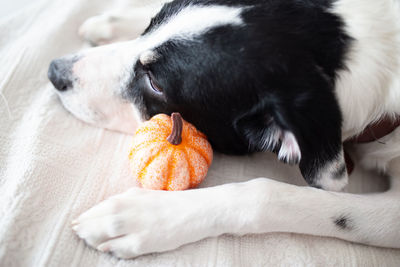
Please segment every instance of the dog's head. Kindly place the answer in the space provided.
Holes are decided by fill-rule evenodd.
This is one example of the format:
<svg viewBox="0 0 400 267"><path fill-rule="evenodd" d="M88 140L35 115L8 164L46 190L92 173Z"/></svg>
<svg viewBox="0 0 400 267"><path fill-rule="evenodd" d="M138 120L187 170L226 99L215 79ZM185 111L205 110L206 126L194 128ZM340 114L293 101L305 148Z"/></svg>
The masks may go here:
<svg viewBox="0 0 400 267"><path fill-rule="evenodd" d="M135 40L91 49L75 55L55 60L50 64L49 75L65 107L77 117L87 122L107 128L133 133L138 120L147 119L158 113L180 112L185 119L192 123L207 135L215 149L227 153L243 153L267 150L277 152L279 159L288 163L299 163L303 174L310 184L319 185L312 180L320 170L342 161L341 150L341 114L334 93L335 72L341 67L346 37L341 31L341 21L323 10L327 7L313 8L290 4L286 1L275 1L259 4L253 1L221 1L175 1L164 6L141 37ZM324 22L323 29L312 25L319 15Z"/></svg>

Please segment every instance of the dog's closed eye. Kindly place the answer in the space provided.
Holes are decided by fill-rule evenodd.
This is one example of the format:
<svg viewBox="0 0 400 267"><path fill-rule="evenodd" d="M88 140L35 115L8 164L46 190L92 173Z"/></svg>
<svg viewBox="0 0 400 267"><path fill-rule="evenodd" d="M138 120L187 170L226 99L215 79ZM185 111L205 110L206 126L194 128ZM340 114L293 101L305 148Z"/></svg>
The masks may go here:
<svg viewBox="0 0 400 267"><path fill-rule="evenodd" d="M162 94L163 92L163 91L162 87L158 85L158 84L154 78L153 73L152 75L151 71L148 71L146 74L147 79L148 81L148 85L150 89L154 91L154 92L158 94Z"/></svg>

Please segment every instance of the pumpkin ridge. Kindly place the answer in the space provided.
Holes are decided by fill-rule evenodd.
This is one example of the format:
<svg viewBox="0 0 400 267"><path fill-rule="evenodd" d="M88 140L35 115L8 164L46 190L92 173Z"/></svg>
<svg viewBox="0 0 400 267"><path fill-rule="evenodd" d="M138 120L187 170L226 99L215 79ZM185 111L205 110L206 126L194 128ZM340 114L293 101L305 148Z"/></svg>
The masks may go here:
<svg viewBox="0 0 400 267"><path fill-rule="evenodd" d="M187 152L187 148L185 148L184 151L185 158L188 164L189 172L190 178L189 176L189 181L190 183L189 188L192 188L194 186L192 181L192 177L194 177L195 173L195 172L190 160L190 155L188 151Z"/></svg>
<svg viewBox="0 0 400 267"><path fill-rule="evenodd" d="M168 171L166 178L167 176L167 179L164 186L164 190L166 190L170 189L170 185L172 180L171 174L172 170L171 166L174 161L174 164L172 165L176 165L176 160L174 156L173 158L173 152L174 152L173 150L170 156L169 154L168 163L167 171Z"/></svg>
<svg viewBox="0 0 400 267"><path fill-rule="evenodd" d="M149 143L154 144L158 144L156 145L162 146L163 144L163 140L158 140L160 141L145 141L141 143L140 143L134 147L132 149L129 156L131 159L131 155L132 157L136 152L137 151L138 151L149 145Z"/></svg>
<svg viewBox="0 0 400 267"><path fill-rule="evenodd" d="M143 182L144 176L147 172L147 169L154 160L168 147L164 147L160 149L156 154L149 158L142 170L139 174L138 179L142 184Z"/></svg>
<svg viewBox="0 0 400 267"><path fill-rule="evenodd" d="M201 155L204 158L208 165L209 166L211 165L212 161L208 155L207 157L207 154L202 151L204 150L197 148L197 147L193 145L188 143L187 146L192 149L197 153Z"/></svg>

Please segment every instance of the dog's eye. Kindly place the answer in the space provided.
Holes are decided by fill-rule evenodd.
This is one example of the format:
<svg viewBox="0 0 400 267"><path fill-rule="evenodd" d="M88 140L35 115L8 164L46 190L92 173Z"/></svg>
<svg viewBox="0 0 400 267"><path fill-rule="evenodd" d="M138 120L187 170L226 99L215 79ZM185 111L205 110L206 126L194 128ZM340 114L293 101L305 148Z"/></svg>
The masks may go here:
<svg viewBox="0 0 400 267"><path fill-rule="evenodd" d="M147 76L151 89L157 93L161 94L162 92L163 94L163 91L161 87L157 85L153 78L151 73L149 72L147 72Z"/></svg>

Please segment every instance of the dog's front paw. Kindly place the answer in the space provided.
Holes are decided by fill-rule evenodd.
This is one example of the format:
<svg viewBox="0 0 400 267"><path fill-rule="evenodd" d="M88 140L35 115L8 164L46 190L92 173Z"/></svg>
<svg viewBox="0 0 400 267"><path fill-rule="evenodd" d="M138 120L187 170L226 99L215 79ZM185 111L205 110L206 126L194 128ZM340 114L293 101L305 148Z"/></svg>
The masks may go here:
<svg viewBox="0 0 400 267"><path fill-rule="evenodd" d="M90 209L73 221L73 229L79 237L85 240L87 244L104 252L110 252L121 258L131 258L153 252L160 252L174 249L184 244L196 241L211 235L212 228L207 214L202 214L201 210L210 210L199 207L205 201L196 196L196 192L183 191L179 192L157 191L134 188L126 192L106 200Z"/></svg>
<svg viewBox="0 0 400 267"><path fill-rule="evenodd" d="M120 19L118 15L106 14L100 14L102 15L95 16L88 19L81 25L78 32L81 37L88 42L93 45L102 45L111 43L117 41L121 37L118 30L119 21Z"/></svg>

